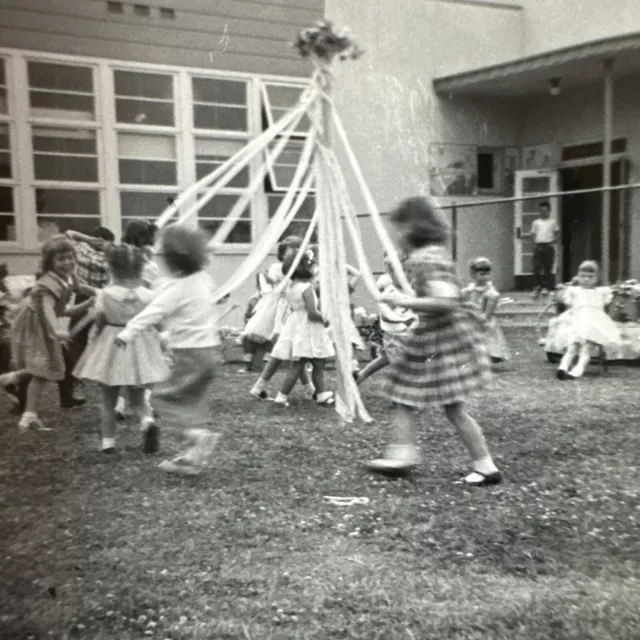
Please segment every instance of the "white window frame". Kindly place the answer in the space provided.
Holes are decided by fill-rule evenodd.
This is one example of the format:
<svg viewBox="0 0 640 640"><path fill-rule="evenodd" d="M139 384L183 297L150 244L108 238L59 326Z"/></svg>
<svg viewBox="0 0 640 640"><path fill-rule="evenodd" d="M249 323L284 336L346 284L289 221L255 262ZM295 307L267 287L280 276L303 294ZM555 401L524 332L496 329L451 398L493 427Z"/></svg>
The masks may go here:
<svg viewBox="0 0 640 640"><path fill-rule="evenodd" d="M33 203L33 218L31 222L34 228L35 236L26 239L30 247L38 247L42 244L38 239L38 219L36 189L53 189L73 191L94 191L98 193L99 212L97 216L86 216L95 220L96 226L103 224L105 205L105 195L102 129L102 102L98 87L99 83L98 66L94 63L89 63L82 61L59 61L50 59L46 54L27 55L23 56L25 77L25 99L27 108L26 115L28 138L27 148L30 154L30 197ZM91 68L93 87L94 109L94 120L77 120L66 118L55 118L36 116L32 116L30 110L30 93L31 87L28 80L28 66L30 62L49 64L65 64L71 66ZM95 132L97 178L97 182L42 180L35 177L35 151L33 147L33 130L39 127L60 129L83 130L89 130ZM40 214L46 219L48 214Z"/></svg>
<svg viewBox="0 0 640 640"><path fill-rule="evenodd" d="M4 87L7 94L7 114L0 113L0 123L7 126L10 150L10 160L11 178L0 178L0 187L8 187L12 189L14 228L14 240L0 240L0 250L16 250L21 244L23 234L21 229L19 212L20 208L19 200L20 194L19 189L20 183L18 173L18 155L19 149L17 145L14 98L14 85L12 71L11 57L0 54L0 59L4 65L5 81Z"/></svg>
<svg viewBox="0 0 640 640"><path fill-rule="evenodd" d="M262 132L262 103L261 88L264 83L289 86L304 89L309 82L306 77L240 72L158 64L0 47L0 57L4 58L7 81L9 115L0 115L0 122L10 122L12 153L12 185L14 189L14 214L16 221L16 242L0 242L0 252L38 253L41 247L37 239L37 215L35 211L35 188L48 186L44 181L35 181L31 131L33 125L95 129L98 154L99 183L52 182L50 188L99 190L100 196L101 217L99 223L113 229L118 238L122 222L120 191L148 191L178 193L195 182L195 137L211 135L231 139L251 141ZM29 107L29 93L27 61L93 67L95 121L82 120L31 118ZM117 123L115 116L115 90L112 73L117 69L130 72L168 74L174 76L174 127ZM118 132L146 133L144 127L150 133L170 133L176 136L178 185L119 185L117 139ZM194 129L191 79L198 76L247 82L248 132L237 132ZM252 244L224 244L219 249L220 254L247 254L260 238L269 221L266 191L261 187L251 201ZM262 160L258 155L249 165L250 179L255 176ZM229 188L222 192L242 193L242 189ZM301 131L296 137L305 135Z"/></svg>

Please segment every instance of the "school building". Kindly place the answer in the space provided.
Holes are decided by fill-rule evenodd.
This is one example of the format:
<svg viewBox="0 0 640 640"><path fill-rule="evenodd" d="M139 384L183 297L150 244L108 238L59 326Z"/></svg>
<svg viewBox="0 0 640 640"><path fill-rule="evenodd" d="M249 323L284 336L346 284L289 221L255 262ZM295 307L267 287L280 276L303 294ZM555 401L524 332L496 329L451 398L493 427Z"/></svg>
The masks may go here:
<svg viewBox="0 0 640 640"><path fill-rule="evenodd" d="M323 16L351 30L366 54L359 60L335 64L334 100L380 211L387 211L404 196L428 192L446 207L457 232L455 250L463 274L466 261L481 253L494 261L496 285L504 291L530 286L532 247L525 234L537 209L537 199L494 202L508 197L640 183L640 2L626 0L379 0L0 0L0 258L14 274L34 272L41 242L51 234L71 228L86 232L100 223L118 232L131 218L155 218L177 194L216 167L261 132L297 101L311 69L289 45L297 33ZM632 250L640 238L640 193L629 190L558 196L550 200L562 230L558 275L566 279L585 256L603 261L609 278L640 277L640 255ZM285 193L300 152L296 140L270 172L216 257L216 272L221 282L237 268L262 233ZM239 175L199 213L202 226L213 233L260 165L258 160ZM368 252L379 270L382 252L354 187L354 195ZM313 211L312 195L298 215L301 230ZM247 283L236 297L244 302L254 283Z"/></svg>

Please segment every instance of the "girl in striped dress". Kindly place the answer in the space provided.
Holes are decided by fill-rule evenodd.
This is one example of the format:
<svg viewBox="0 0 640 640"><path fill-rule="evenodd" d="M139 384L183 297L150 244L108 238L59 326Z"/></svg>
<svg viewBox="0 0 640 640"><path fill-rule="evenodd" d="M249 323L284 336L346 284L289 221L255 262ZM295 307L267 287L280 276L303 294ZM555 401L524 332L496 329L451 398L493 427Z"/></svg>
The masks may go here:
<svg viewBox="0 0 640 640"><path fill-rule="evenodd" d="M112 274L112 284L98 292L95 308L96 317L88 345L76 366L74 374L77 378L99 383L102 403L101 408L101 450L106 453L114 453L116 444L115 440L117 416L116 402L121 391L126 389L134 415L138 418L144 437L144 453L155 453L158 449L158 429L153 420L150 409L145 401L145 391L148 387L167 378L169 374L169 369L163 354L159 332L154 326L134 337L126 350L117 348L114 340L127 323L148 305L155 295L143 285L142 275L145 259L143 250L126 244L122 244L111 248L107 255Z"/></svg>
<svg viewBox="0 0 640 640"><path fill-rule="evenodd" d="M425 198L415 197L402 202L392 213L391 220L399 235L402 248L410 252L405 266L416 296L397 293L382 296L381 302L414 310L419 317L406 334L396 336L398 348L390 354L390 363L386 389L389 399L394 403L395 441L388 449L385 457L368 463L372 470L385 473L405 471L419 463L416 428L417 411L428 405L442 406L446 416L456 429L472 460L472 471L464 480L471 485L495 484L501 481L501 475L490 454L480 426L467 411L465 403L469 394L483 386L490 376L490 363L483 337L484 329L482 319L472 305L462 302L460 284L456 276L453 262L446 247L450 231L446 217Z"/></svg>

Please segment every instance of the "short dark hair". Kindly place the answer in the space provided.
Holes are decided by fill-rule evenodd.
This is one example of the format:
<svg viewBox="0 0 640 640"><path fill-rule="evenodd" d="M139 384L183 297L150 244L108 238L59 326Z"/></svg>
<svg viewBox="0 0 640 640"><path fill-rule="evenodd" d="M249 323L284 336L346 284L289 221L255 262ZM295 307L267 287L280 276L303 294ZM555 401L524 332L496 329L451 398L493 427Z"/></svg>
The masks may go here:
<svg viewBox="0 0 640 640"><path fill-rule="evenodd" d="M543 201L539 203L538 207L542 209L549 210L550 210L550 203L547 201Z"/></svg>
<svg viewBox="0 0 640 640"><path fill-rule="evenodd" d="M202 270L208 262L206 235L199 229L193 229L183 225L172 224L163 231L161 237L161 252L168 267L174 272L179 272L185 275L190 275Z"/></svg>
<svg viewBox="0 0 640 640"><path fill-rule="evenodd" d="M49 238L42 246L42 255L40 271L43 274L53 270L54 257L61 254L72 253L75 257L75 252L73 244L64 234L56 234Z"/></svg>
<svg viewBox="0 0 640 640"><path fill-rule="evenodd" d="M409 225L410 229L406 237L407 243L416 249L430 244L445 244L449 237L451 232L449 223L444 214L427 198L419 196L403 200L392 212L390 218L392 223Z"/></svg>
<svg viewBox="0 0 640 640"><path fill-rule="evenodd" d="M132 245L141 248L154 244L156 226L145 220L132 220L125 229L122 239L123 243Z"/></svg>
<svg viewBox="0 0 640 640"><path fill-rule="evenodd" d="M291 280L311 280L314 275L312 262L307 255L303 255L291 276ZM286 275L290 269L295 259L295 254L290 254L284 261L282 266L283 272Z"/></svg>
<svg viewBox="0 0 640 640"><path fill-rule="evenodd" d="M133 279L140 278L145 262L145 257L142 249L129 244L121 244L110 247L106 254L107 261L114 276L120 279Z"/></svg>
<svg viewBox="0 0 640 640"><path fill-rule="evenodd" d="M289 249L299 248L303 244L303 239L298 236L290 235L285 238L278 244L276 256L279 261L282 262L286 254Z"/></svg>
<svg viewBox="0 0 640 640"><path fill-rule="evenodd" d="M99 226L94 229L90 235L95 238L101 239L112 244L115 240L115 236L113 232L109 229L105 227Z"/></svg>

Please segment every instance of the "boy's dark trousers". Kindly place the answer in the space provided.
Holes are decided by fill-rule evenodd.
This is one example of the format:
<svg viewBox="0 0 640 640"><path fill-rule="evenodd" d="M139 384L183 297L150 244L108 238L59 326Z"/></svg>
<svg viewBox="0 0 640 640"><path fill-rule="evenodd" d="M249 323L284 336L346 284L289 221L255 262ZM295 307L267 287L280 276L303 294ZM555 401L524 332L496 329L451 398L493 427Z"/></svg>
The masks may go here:
<svg viewBox="0 0 640 640"><path fill-rule="evenodd" d="M555 248L553 243L536 243L534 250L533 260L534 276L534 286L536 291L544 288L550 291L555 288L555 277L553 273L553 267L555 259Z"/></svg>

